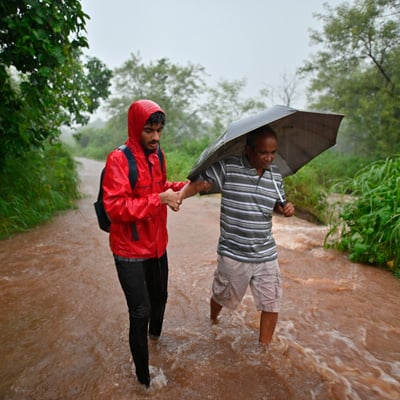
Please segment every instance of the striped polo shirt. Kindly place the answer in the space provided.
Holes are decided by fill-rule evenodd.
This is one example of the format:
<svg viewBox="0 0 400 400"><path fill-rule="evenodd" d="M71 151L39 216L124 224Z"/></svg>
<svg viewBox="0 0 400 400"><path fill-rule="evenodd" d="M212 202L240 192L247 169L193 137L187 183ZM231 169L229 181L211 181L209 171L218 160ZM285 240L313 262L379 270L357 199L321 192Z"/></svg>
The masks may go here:
<svg viewBox="0 0 400 400"><path fill-rule="evenodd" d="M256 263L261 262L271 261L277 258L277 251L275 241L272 234L272 215L275 205L279 198L273 178L284 199L285 195L282 177L275 166L271 165L260 177L257 173L256 169L251 166L245 155L242 156L233 156L213 164L203 175L204 178L213 180L222 194L220 222L220 236L217 250L219 254L239 261Z"/></svg>

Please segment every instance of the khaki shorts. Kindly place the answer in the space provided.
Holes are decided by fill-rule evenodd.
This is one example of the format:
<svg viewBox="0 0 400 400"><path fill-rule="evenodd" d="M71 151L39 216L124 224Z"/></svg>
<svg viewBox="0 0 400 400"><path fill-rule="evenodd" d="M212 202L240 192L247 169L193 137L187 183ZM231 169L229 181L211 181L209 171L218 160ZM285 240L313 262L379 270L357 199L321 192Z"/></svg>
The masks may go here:
<svg viewBox="0 0 400 400"><path fill-rule="evenodd" d="M213 298L219 304L232 310L236 308L243 298L249 285L252 293L257 310L269 312L279 312L282 297L281 278L278 260L269 262L257 263L247 263L234 260L224 256L218 255L218 261L217 268L214 274L214 278L212 286Z"/></svg>

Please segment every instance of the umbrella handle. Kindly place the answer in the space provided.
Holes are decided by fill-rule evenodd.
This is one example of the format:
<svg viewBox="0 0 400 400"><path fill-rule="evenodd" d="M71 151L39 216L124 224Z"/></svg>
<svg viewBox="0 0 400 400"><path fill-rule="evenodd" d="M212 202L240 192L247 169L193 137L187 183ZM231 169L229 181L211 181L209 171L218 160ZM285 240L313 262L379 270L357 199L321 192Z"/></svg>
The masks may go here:
<svg viewBox="0 0 400 400"><path fill-rule="evenodd" d="M282 195L275 180L271 171L270 170L271 178L275 187L277 193L279 197L279 204L283 207L285 206L287 202L285 198Z"/></svg>

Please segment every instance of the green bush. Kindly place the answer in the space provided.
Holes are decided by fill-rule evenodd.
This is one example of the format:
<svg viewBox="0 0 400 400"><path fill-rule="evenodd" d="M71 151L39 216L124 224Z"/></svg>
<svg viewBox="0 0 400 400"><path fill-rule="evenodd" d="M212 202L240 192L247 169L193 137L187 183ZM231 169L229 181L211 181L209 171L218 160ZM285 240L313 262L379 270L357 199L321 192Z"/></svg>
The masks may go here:
<svg viewBox="0 0 400 400"><path fill-rule="evenodd" d="M75 207L74 201L79 198L78 183L78 177L75 162L62 144L47 144L44 149L37 149L19 158L14 157L5 159L0 188L0 240L16 232L20 232L28 229L51 218L56 212Z"/></svg>
<svg viewBox="0 0 400 400"><path fill-rule="evenodd" d="M330 192L332 189L337 190L337 187L332 188L335 183L336 184L344 179L352 177L362 168L369 163L365 160L355 155L339 153L334 147L321 154L303 168L312 167L317 173L315 177L317 183Z"/></svg>
<svg viewBox="0 0 400 400"><path fill-rule="evenodd" d="M381 161L377 161L364 168L352 178L342 183L342 190L352 194L353 200L345 204L341 213L339 221L331 227L326 239L326 245L336 247L340 250L348 252L350 260L389 268L396 276L400 277L400 156L394 156Z"/></svg>
<svg viewBox="0 0 400 400"><path fill-rule="evenodd" d="M306 165L294 175L284 178L285 190L289 200L295 205L296 211L296 215L316 223L325 223L325 217L327 205L327 191L322 185L318 183L318 172L312 165Z"/></svg>
<svg viewBox="0 0 400 400"><path fill-rule="evenodd" d="M294 203L296 208L296 215L316 223L328 224L331 220L333 211L330 204L330 194L336 190L340 190L339 182L346 178L353 177L359 169L366 165L366 161L361 159L356 156L341 154L331 148L317 157L304 166L293 175L284 179L286 192L290 201Z"/></svg>

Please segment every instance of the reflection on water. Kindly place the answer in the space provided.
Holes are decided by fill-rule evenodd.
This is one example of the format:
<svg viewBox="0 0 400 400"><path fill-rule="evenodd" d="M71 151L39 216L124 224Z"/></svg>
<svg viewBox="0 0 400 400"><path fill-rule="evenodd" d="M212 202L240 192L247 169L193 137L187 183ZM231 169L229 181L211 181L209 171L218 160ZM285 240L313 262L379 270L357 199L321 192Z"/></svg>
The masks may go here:
<svg viewBox="0 0 400 400"><path fill-rule="evenodd" d="M91 195L79 203L79 209L58 217L52 222L9 240L0 242L0 338L1 342L0 399L240 399L400 399L400 319L398 310L400 282L385 271L348 262L342 254L321 248L325 228L296 219L275 218L274 233L278 243L284 288L284 300L274 339L268 351L261 351L257 346L259 316L254 307L250 291L236 311L223 310L218 324L212 325L208 319L210 287L216 260L215 252L218 235L219 198L211 196L186 200L180 212L169 214L170 242L169 248L170 268L169 298L163 334L158 342L150 342L151 387L147 390L139 386L134 377L127 340L128 322L125 300L119 286L107 242L107 235L97 228L92 208L101 163L84 161L82 189Z"/></svg>

